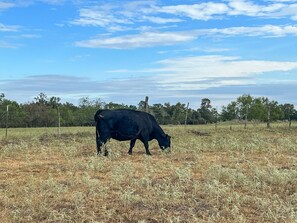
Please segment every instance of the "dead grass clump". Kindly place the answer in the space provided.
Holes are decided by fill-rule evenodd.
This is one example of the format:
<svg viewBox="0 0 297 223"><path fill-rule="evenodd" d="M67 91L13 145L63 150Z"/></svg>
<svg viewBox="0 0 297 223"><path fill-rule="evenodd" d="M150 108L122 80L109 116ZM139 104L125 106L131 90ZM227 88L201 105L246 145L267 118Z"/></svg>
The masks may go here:
<svg viewBox="0 0 297 223"><path fill-rule="evenodd" d="M210 136L210 133L206 132L202 132L195 130L191 130L187 132L194 134L192 135L201 136Z"/></svg>

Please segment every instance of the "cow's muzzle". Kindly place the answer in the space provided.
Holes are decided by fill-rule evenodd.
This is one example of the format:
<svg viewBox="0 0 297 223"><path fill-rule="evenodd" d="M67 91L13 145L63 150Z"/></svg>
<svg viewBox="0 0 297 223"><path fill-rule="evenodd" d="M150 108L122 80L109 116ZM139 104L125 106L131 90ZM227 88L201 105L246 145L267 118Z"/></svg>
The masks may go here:
<svg viewBox="0 0 297 223"><path fill-rule="evenodd" d="M171 147L167 147L163 146L161 147L162 151L163 151L167 153L171 152Z"/></svg>

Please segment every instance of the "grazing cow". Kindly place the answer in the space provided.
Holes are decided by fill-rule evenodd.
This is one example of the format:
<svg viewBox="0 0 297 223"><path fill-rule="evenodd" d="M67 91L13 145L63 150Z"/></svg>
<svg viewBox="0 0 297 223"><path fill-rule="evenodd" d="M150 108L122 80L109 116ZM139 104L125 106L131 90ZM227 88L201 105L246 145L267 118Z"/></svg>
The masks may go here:
<svg viewBox="0 0 297 223"><path fill-rule="evenodd" d="M147 155L151 155L149 148L148 141L155 139L157 140L160 147L163 150L170 147L170 136L164 133L154 117L146 112L138 111L127 109L118 109L116 110L98 110L95 115L96 127L96 138L97 150L98 156L101 152L101 146L106 143L108 139L112 138L117 140L122 141L130 140L130 147L128 152L131 156L134 145L137 139L141 140L143 142ZM109 155L105 146L105 156Z"/></svg>

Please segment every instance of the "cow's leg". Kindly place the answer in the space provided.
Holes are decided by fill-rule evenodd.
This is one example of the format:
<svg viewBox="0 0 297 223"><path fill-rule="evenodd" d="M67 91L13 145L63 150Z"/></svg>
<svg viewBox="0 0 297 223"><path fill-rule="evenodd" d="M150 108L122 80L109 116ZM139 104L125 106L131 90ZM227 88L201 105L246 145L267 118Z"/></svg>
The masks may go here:
<svg viewBox="0 0 297 223"><path fill-rule="evenodd" d="M130 155L132 155L132 150L135 145L136 139L132 139L130 142L130 147L128 153Z"/></svg>
<svg viewBox="0 0 297 223"><path fill-rule="evenodd" d="M97 150L97 154L100 155L101 153L101 148L103 144L104 146L104 156L108 156L108 152L106 144L109 139L111 138L111 134L109 129L105 122L97 121L96 130L96 134Z"/></svg>
<svg viewBox="0 0 297 223"><path fill-rule="evenodd" d="M97 155L100 155L101 153L101 149L102 143L100 139L98 130L96 128L96 141L97 151Z"/></svg>
<svg viewBox="0 0 297 223"><path fill-rule="evenodd" d="M146 155L151 155L150 151L149 150L149 144L148 143L149 139L148 134L143 133L140 139L143 143L146 151Z"/></svg>
<svg viewBox="0 0 297 223"><path fill-rule="evenodd" d="M107 135L100 135L100 137L98 137L98 140L96 136L97 142L97 154L100 155L101 153L101 148L103 144L104 146L104 156L108 156L108 152L106 142L107 144L107 141L110 137Z"/></svg>
<svg viewBox="0 0 297 223"><path fill-rule="evenodd" d="M146 153L146 155L151 155L150 151L149 150L149 146L148 141L145 141L143 142L145 147Z"/></svg>
<svg viewBox="0 0 297 223"><path fill-rule="evenodd" d="M101 141L99 141L101 140L97 141L97 155L100 155L101 153L101 146L103 145Z"/></svg>
<svg viewBox="0 0 297 223"><path fill-rule="evenodd" d="M104 146L104 156L108 156L109 152L108 152L106 144Z"/></svg>

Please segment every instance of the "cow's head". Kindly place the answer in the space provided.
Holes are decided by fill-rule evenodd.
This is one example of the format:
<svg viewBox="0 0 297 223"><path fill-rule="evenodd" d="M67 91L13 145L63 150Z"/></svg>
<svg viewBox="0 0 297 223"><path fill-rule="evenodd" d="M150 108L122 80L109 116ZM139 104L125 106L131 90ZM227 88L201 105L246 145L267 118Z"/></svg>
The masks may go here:
<svg viewBox="0 0 297 223"><path fill-rule="evenodd" d="M171 147L171 138L170 136L166 134L164 138L163 139L159 141L159 145L162 150L164 150Z"/></svg>

